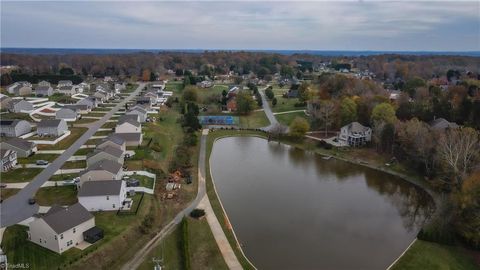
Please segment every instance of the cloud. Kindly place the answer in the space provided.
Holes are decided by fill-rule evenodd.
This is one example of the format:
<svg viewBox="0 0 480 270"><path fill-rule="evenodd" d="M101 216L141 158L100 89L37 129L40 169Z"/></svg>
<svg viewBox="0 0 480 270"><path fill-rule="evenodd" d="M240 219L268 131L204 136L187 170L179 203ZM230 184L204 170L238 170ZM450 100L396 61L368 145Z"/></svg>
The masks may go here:
<svg viewBox="0 0 480 270"><path fill-rule="evenodd" d="M145 48L194 48L217 49L319 49L340 50L345 49L368 50L480 50L479 2L473 2L269 2L121 2L2 2L1 19L1 47L11 46L34 47Z"/></svg>

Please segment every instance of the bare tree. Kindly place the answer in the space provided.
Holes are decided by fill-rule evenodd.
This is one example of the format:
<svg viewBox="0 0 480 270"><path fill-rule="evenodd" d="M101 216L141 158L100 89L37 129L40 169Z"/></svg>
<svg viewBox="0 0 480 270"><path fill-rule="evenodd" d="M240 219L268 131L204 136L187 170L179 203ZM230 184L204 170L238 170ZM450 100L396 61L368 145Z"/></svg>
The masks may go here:
<svg viewBox="0 0 480 270"><path fill-rule="evenodd" d="M278 139L284 134L287 133L288 127L277 123L270 129L270 134L271 132L272 136Z"/></svg>
<svg viewBox="0 0 480 270"><path fill-rule="evenodd" d="M335 109L335 105L332 101L328 100L322 100L324 101L320 101L320 103L316 104L315 105L313 112L313 116L318 119L320 120L324 127L325 135L326 137L328 132L328 128L331 126L334 121Z"/></svg>
<svg viewBox="0 0 480 270"><path fill-rule="evenodd" d="M475 129L469 128L462 128L458 129L448 129L443 136L439 139L438 150L440 160L444 163L448 172L453 176L454 186L460 190L463 180L474 165L479 156L480 150L479 134Z"/></svg>

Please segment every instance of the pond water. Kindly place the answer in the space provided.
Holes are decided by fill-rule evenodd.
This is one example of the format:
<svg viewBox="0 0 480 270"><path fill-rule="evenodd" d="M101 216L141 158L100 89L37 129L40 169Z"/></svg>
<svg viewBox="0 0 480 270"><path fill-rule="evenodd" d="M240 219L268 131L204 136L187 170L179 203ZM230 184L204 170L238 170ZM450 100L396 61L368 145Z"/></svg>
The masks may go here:
<svg viewBox="0 0 480 270"><path fill-rule="evenodd" d="M317 155L285 145L254 137L231 137L218 140L214 145L210 161L211 171L218 193L241 245L246 255L258 269L386 269L405 249L415 237L424 221L432 212L434 208L432 199L424 191L405 181L385 173L334 159L326 160Z"/></svg>

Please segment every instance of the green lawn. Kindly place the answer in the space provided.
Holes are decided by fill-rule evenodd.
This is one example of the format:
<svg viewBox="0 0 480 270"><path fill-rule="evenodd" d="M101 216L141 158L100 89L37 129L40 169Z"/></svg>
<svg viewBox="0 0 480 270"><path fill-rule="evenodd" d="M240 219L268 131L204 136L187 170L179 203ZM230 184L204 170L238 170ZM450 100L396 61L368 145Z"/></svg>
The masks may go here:
<svg viewBox="0 0 480 270"><path fill-rule="evenodd" d="M60 181L71 180L79 175L77 174L58 174L50 177L49 181Z"/></svg>
<svg viewBox="0 0 480 270"><path fill-rule="evenodd" d="M71 146L77 139L87 131L87 128L86 128L72 127L74 128L70 128L71 134L56 144L54 145L39 145L38 148L40 150L64 150Z"/></svg>
<svg viewBox="0 0 480 270"><path fill-rule="evenodd" d="M113 132L109 130L110 131L98 131L93 135L96 136L107 136L113 133Z"/></svg>
<svg viewBox="0 0 480 270"><path fill-rule="evenodd" d="M49 97L50 102L51 101L68 104L77 102L78 100L73 98L70 96L64 94L58 93L56 93Z"/></svg>
<svg viewBox="0 0 480 270"><path fill-rule="evenodd" d="M188 238L189 256L191 267L191 269L228 269L228 268L220 252L206 219L196 220L191 218L187 218L188 228ZM165 240L148 255L146 260L140 265L139 269L142 270L153 269L154 265L151 258L163 259L165 269L181 269L182 267L183 248L181 239L183 230L178 226L171 234L167 236Z"/></svg>
<svg viewBox="0 0 480 270"><path fill-rule="evenodd" d="M44 169L40 168L17 168L19 169L14 169L7 172L2 172L1 175L1 183L6 183L29 182L30 181Z"/></svg>
<svg viewBox="0 0 480 270"><path fill-rule="evenodd" d="M306 119L308 122L308 117L306 116L304 112L291 112L293 113L279 114L275 115L276 118L278 122L282 123L281 124L289 126L292 121L297 117L300 117Z"/></svg>
<svg viewBox="0 0 480 270"><path fill-rule="evenodd" d="M465 254L465 252L458 247L447 246L429 242L418 240L416 242L405 254L391 269L394 270L438 270L470 270L479 269L480 266L474 262L472 258Z"/></svg>
<svg viewBox="0 0 480 270"><path fill-rule="evenodd" d="M102 126L101 128L115 128L117 123L115 122L108 122L103 125Z"/></svg>
<svg viewBox="0 0 480 270"><path fill-rule="evenodd" d="M0 199L3 200L4 200L14 195L20 191L20 189L15 189L1 188L0 191Z"/></svg>
<svg viewBox="0 0 480 270"><path fill-rule="evenodd" d="M84 116L93 117L101 117L106 116L104 115L108 112L91 112L86 115Z"/></svg>
<svg viewBox="0 0 480 270"><path fill-rule="evenodd" d="M239 117L240 119L240 127L245 128L258 128L267 126L270 124L268 120L268 119L263 111L255 111L257 112L252 112L248 115L244 116L243 115Z"/></svg>
<svg viewBox="0 0 480 270"><path fill-rule="evenodd" d="M15 225L7 228L2 241L2 248L6 253L9 264L14 265L18 263L28 264L30 269L47 270L56 269L60 266L65 264L67 266L72 257L78 256L81 252L80 250L73 248L65 252L61 255L35 244L27 240L27 231L28 227L19 225Z"/></svg>
<svg viewBox="0 0 480 270"><path fill-rule="evenodd" d="M18 158L17 160L19 164L32 164L36 162L38 160L46 160L50 162L54 161L59 155L55 154L34 154L34 155L24 158Z"/></svg>
<svg viewBox="0 0 480 270"><path fill-rule="evenodd" d="M180 93L183 88L183 82L181 81L169 81L165 86L165 90L168 91L173 91L175 93Z"/></svg>
<svg viewBox="0 0 480 270"><path fill-rule="evenodd" d="M1 118L4 119L10 119L8 120L16 119L30 121L32 121L32 119L29 115L28 113L8 113L4 114L1 114Z"/></svg>
<svg viewBox="0 0 480 270"><path fill-rule="evenodd" d="M82 118L74 122L74 124L81 124L92 123L98 121L98 119L90 119L86 118ZM83 114L82 116L84 116Z"/></svg>
<svg viewBox="0 0 480 270"><path fill-rule="evenodd" d="M198 88L197 93L198 93L199 101L200 104L204 104L205 105L211 103L208 101L209 97L211 97L213 95L220 97L221 96L223 91L225 90L228 91L228 86L224 85L216 85L210 88Z"/></svg>
<svg viewBox="0 0 480 270"><path fill-rule="evenodd" d="M277 99L277 103L274 107L271 102L271 100L269 103L271 108L273 112L280 112L297 110L301 110L306 108L306 106L299 107L295 107L294 105L299 102L297 98L290 98L276 97Z"/></svg>
<svg viewBox="0 0 480 270"><path fill-rule="evenodd" d="M153 188L154 179L143 175L139 175L138 174L129 176L131 179L136 179L140 181L140 186L148 188Z"/></svg>
<svg viewBox="0 0 480 270"><path fill-rule="evenodd" d="M62 169L73 169L82 168L82 169L87 167L86 165L86 161L84 160L80 160L76 161L69 161L65 162L61 168Z"/></svg>
<svg viewBox="0 0 480 270"><path fill-rule="evenodd" d="M44 206L50 206L55 204L62 205L71 205L77 203L77 194L76 187L72 185L67 186L47 187L40 188L37 192L35 196L38 204Z"/></svg>
<svg viewBox="0 0 480 270"><path fill-rule="evenodd" d="M84 148L77 150L74 155L86 155L94 151L94 148Z"/></svg>

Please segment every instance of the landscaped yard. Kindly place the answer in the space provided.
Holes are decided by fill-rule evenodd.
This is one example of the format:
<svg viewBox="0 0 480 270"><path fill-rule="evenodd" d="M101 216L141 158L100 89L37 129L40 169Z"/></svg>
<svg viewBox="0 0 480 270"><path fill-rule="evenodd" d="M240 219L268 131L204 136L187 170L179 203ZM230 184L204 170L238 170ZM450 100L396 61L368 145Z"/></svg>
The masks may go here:
<svg viewBox="0 0 480 270"><path fill-rule="evenodd" d="M74 128L70 128L71 134L56 144L54 145L38 145L38 149L41 150L64 150L71 146L77 139L87 131L87 128L73 127Z"/></svg>
<svg viewBox="0 0 480 270"><path fill-rule="evenodd" d="M4 120L11 120L15 119L24 120L31 122L32 120L28 113L8 113L4 114L1 114L1 119Z"/></svg>
<svg viewBox="0 0 480 270"><path fill-rule="evenodd" d="M180 93L183 88L183 82L181 81L169 81L165 86L165 90L168 91L173 91L175 93Z"/></svg>
<svg viewBox="0 0 480 270"><path fill-rule="evenodd" d="M83 124L92 123L98 121L98 119L96 119L82 118L74 122L74 124ZM86 115L82 115L82 117L84 116L88 116Z"/></svg>
<svg viewBox="0 0 480 270"><path fill-rule="evenodd" d="M76 188L73 184L68 186L44 187L39 189L36 194L35 198L38 204L44 206L51 206L55 204L60 205L71 205L77 203L77 193Z"/></svg>
<svg viewBox="0 0 480 270"><path fill-rule="evenodd" d="M148 188L153 188L154 179L143 175L135 174L137 175L133 175L129 176L131 179L135 179L139 180L140 184L140 186Z"/></svg>
<svg viewBox="0 0 480 270"><path fill-rule="evenodd" d="M71 180L79 175L77 174L58 174L50 177L49 181L60 181Z"/></svg>
<svg viewBox="0 0 480 270"><path fill-rule="evenodd" d="M86 168L86 161L84 160L79 160L77 161L69 161L65 162L61 168L62 169L67 169Z"/></svg>
<svg viewBox="0 0 480 270"><path fill-rule="evenodd" d="M250 113L250 114L245 116L243 115L239 117L240 119L240 127L245 128L258 128L267 126L271 123L268 120L268 119L263 111L255 111Z"/></svg>
<svg viewBox="0 0 480 270"><path fill-rule="evenodd" d="M294 105L300 101L296 98L290 98L276 97L277 99L277 105L273 106L271 101L269 101L270 106L273 112L281 112L288 111L301 110L306 108L306 106L297 107Z"/></svg>
<svg viewBox="0 0 480 270"><path fill-rule="evenodd" d="M94 151L94 148L82 148L78 150L76 150L78 151L73 154L75 155L86 155Z"/></svg>
<svg viewBox="0 0 480 270"><path fill-rule="evenodd" d="M59 155L55 154L35 154L33 155L28 157L22 158L17 158L18 164L32 164L36 163L37 160L46 160L50 162L54 161Z"/></svg>
<svg viewBox="0 0 480 270"><path fill-rule="evenodd" d="M2 172L1 175L1 182L4 183L9 183L28 182L30 181L44 169L41 168L30 168L26 169L22 168L17 168L19 169L14 169L7 172Z"/></svg>
<svg viewBox="0 0 480 270"><path fill-rule="evenodd" d="M100 128L115 128L117 123L115 122L107 122Z"/></svg>
<svg viewBox="0 0 480 270"><path fill-rule="evenodd" d="M13 189L5 188L1 188L0 191L0 199L3 200L4 200L14 195L20 191L20 189Z"/></svg>
<svg viewBox="0 0 480 270"><path fill-rule="evenodd" d="M219 250L209 226L205 218L200 220L190 218L186 218L187 225L188 245L188 256L190 261L191 269L228 269L228 268ZM139 270L153 269L154 265L151 258L163 258L164 262L163 266L167 269L182 269L184 264L185 257L182 237L184 232L180 224L170 235L168 235L161 245L156 248L148 255L146 260L140 265Z"/></svg>
<svg viewBox="0 0 480 270"><path fill-rule="evenodd" d="M469 270L479 269L479 265L475 263L473 259L468 256L465 251L458 247L449 246L418 240L416 242L405 254L391 269L394 270L414 270L418 269L425 270Z"/></svg>
<svg viewBox="0 0 480 270"><path fill-rule="evenodd" d="M304 112L291 112L293 113L278 114L274 115L278 122L279 122L284 125L289 126L292 121L297 117L303 118L307 120L308 122L308 117L306 116Z"/></svg>

